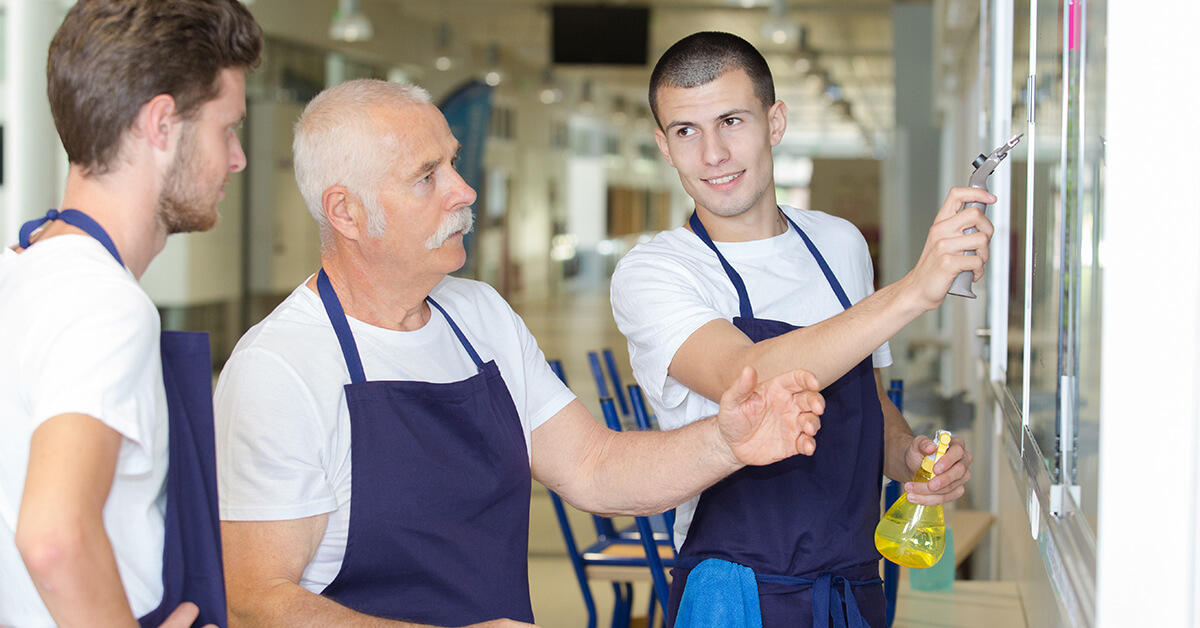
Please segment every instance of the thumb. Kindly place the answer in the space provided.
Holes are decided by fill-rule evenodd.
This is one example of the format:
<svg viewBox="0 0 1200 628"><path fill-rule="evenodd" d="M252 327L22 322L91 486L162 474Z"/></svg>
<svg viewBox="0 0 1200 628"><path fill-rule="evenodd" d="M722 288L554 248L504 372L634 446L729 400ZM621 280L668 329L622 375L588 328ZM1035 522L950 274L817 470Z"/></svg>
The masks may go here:
<svg viewBox="0 0 1200 628"><path fill-rule="evenodd" d="M734 401L736 403L740 403L748 398L753 394L757 384L757 373L753 367L746 365L743 369L735 386L736 395Z"/></svg>
<svg viewBox="0 0 1200 628"><path fill-rule="evenodd" d="M197 618L199 614L199 609L194 603L188 602L184 602L177 607L160 626L160 628L189 628Z"/></svg>

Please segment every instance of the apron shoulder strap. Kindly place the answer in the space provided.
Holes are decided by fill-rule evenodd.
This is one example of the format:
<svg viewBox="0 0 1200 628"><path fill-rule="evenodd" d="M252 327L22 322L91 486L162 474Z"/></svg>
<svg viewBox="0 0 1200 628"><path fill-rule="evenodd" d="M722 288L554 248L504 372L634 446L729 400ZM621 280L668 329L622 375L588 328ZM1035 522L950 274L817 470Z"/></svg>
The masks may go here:
<svg viewBox="0 0 1200 628"><path fill-rule="evenodd" d="M798 225L789 217L784 213L783 215L788 222L798 233L815 259L844 309L849 309L852 305L849 300L840 283L815 245L812 241Z"/></svg>
<svg viewBox="0 0 1200 628"><path fill-rule="evenodd" d="M319 295L338 339L351 379L352 383L361 383L366 381L365 375L358 350L343 309L326 273L322 268L319 272L317 281Z"/></svg>
<svg viewBox="0 0 1200 628"><path fill-rule="evenodd" d="M753 318L753 312L747 290L741 277L720 252L710 237L694 210L689 220L689 224L696 235L714 252L738 294L740 316L744 318Z"/></svg>
<svg viewBox="0 0 1200 628"><path fill-rule="evenodd" d="M31 220L23 224L19 231L19 246L23 249L28 248L31 244L32 235L46 223L56 220L61 220L70 225L80 229L101 243L110 254L124 267L123 261L113 241L101 225L85 213L74 209L66 209L61 211L51 208L44 217Z"/></svg>
<svg viewBox="0 0 1200 628"><path fill-rule="evenodd" d="M465 335L457 325L453 319L442 306L435 301L431 296L427 296L426 300L438 310L445 318L456 336L475 364L478 369L482 369L484 363Z"/></svg>

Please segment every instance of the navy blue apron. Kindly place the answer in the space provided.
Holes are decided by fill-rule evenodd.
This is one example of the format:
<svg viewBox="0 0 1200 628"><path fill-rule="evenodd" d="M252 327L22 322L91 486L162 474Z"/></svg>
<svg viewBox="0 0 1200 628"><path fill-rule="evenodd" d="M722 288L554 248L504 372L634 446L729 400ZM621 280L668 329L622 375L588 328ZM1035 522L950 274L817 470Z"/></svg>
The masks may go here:
<svg viewBox="0 0 1200 628"><path fill-rule="evenodd" d="M349 324L326 273L320 270L317 288L340 344L352 380L345 387L351 430L351 501L347 544L340 571L322 594L354 610L373 616L444 626L460 626L501 618L532 622L527 555L531 477L523 426L496 362L482 360L452 318L431 297L426 300L441 312L479 372L460 382L367 381Z"/></svg>
<svg viewBox="0 0 1200 628"><path fill-rule="evenodd" d="M813 456L798 455L768 466L745 467L702 493L674 571L668 614L672 623L691 569L707 558L717 558L749 567L756 573L764 628L811 625L859 628L883 626L885 605L873 535L878 522L883 458L883 419L871 360L870 355L822 392L827 403ZM694 212L689 223L698 237L715 252L739 295L740 315L732 323L756 343L798 328L785 322L755 318L743 280L715 246ZM789 224L803 239L844 308L852 306L838 281L809 237L788 217Z"/></svg>
<svg viewBox="0 0 1200 628"><path fill-rule="evenodd" d="M195 625L215 624L223 628L227 621L217 495L212 398L212 365L208 334L203 332L162 331L160 340L163 378L169 416L168 467L165 483L166 505L164 517L163 599L158 608L138 620L142 627L157 627L184 601L194 602L201 609ZM67 209L62 211L50 210L45 217L25 223L20 230L19 247L28 249L32 233L46 222L57 219L82 230L100 242L123 267L123 261L111 239L101 226L83 212Z"/></svg>

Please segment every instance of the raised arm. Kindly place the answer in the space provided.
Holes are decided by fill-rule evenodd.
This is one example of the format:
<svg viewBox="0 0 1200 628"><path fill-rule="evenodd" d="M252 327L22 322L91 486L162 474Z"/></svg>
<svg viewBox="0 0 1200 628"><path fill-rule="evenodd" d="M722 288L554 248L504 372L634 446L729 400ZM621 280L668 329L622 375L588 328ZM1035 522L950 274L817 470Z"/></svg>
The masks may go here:
<svg viewBox="0 0 1200 628"><path fill-rule="evenodd" d="M810 455L815 449L814 437L820 426L819 417L825 407L816 378L804 371L791 371L759 385L753 369L746 368L721 399L719 414L676 430L657 432L614 432L599 424L582 403L577 399L532 432L532 476L581 510L608 515L654 515L680 504L745 465L765 465L797 454Z"/></svg>
<svg viewBox="0 0 1200 628"><path fill-rule="evenodd" d="M962 271L973 271L975 281L982 277L993 226L979 209L958 210L966 201L995 202L995 196L974 188L952 188L941 206L916 266L900 280L877 291L838 316L755 344L728 321L721 319L711 321L695 331L676 352L669 366L669 375L688 388L715 401L744 366L753 366L764 380L796 367L811 371L821 382L832 383L873 352L919 315L940 306L953 279ZM979 233L963 235L963 229L974 226ZM975 256L962 255L967 250L977 251Z"/></svg>

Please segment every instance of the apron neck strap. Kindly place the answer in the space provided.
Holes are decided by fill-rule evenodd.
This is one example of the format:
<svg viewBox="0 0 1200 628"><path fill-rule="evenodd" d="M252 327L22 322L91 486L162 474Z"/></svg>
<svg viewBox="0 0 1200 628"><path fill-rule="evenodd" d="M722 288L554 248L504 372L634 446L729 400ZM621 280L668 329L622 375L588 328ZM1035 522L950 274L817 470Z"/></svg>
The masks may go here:
<svg viewBox="0 0 1200 628"><path fill-rule="evenodd" d="M367 381L358 349L339 299L323 267L318 274L317 282L319 295L336 334L353 384ZM478 369L483 369L483 362L465 335L445 309L432 298L427 296L426 300L442 314Z"/></svg>
<svg viewBox="0 0 1200 628"><path fill-rule="evenodd" d="M720 252L710 237L694 209L689 221L692 231L714 252L738 294L740 317L745 318L753 318L753 312L747 290L741 277Z"/></svg>
<svg viewBox="0 0 1200 628"><path fill-rule="evenodd" d="M805 233L793 220L784 213L783 215L788 222L798 233L815 259L844 309L849 309L852 305L840 283L815 245Z"/></svg>
<svg viewBox="0 0 1200 628"><path fill-rule="evenodd" d="M444 308L431 297L425 299L438 310L442 313L456 336L475 364L478 370L483 368L483 362L467 338Z"/></svg>
<svg viewBox="0 0 1200 628"><path fill-rule="evenodd" d="M79 210L71 209L62 210L50 209L44 217L31 220L23 224L19 232L19 246L23 249L27 248L32 244L30 240L34 232L47 223L56 220L61 220L69 225L79 228L102 244L120 265L124 267L123 261L112 239L103 228L92 218Z"/></svg>
<svg viewBox="0 0 1200 628"><path fill-rule="evenodd" d="M329 319L336 334L351 378L351 383L361 383L366 381L361 359L354 339L339 299L329 280L323 268L319 271L317 281L319 294Z"/></svg>

